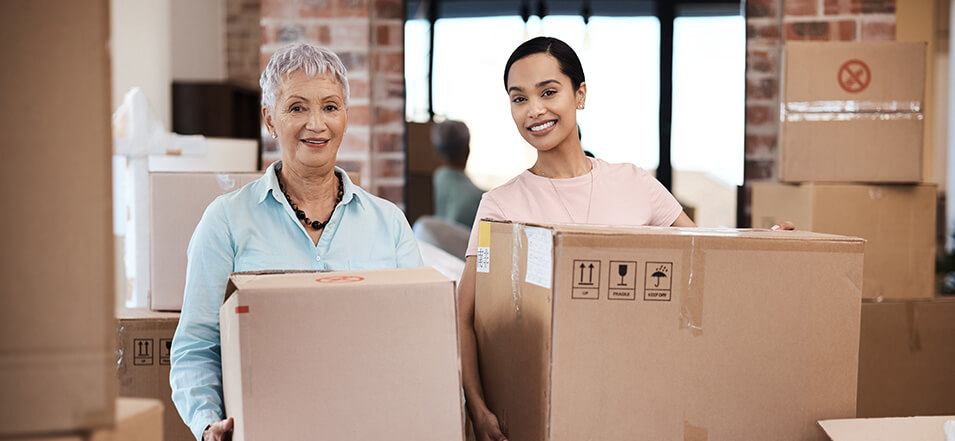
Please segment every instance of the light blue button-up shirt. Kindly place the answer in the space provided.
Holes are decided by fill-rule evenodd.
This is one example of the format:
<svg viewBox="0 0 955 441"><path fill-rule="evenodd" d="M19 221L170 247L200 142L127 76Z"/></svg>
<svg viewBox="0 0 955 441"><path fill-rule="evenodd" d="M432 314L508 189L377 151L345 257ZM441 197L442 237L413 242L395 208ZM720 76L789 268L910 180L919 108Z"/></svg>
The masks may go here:
<svg viewBox="0 0 955 441"><path fill-rule="evenodd" d="M313 243L279 188L275 163L268 168L263 177L234 192L219 197L208 206L189 243L184 301L180 321L172 343L170 380L173 401L184 421L199 440L208 425L224 418L220 349L219 314L228 278L232 272L274 269L305 270L356 270L423 266L417 243L405 216L394 204L370 194L352 183L344 172L336 167L343 177L343 199L336 207L317 244Z"/></svg>

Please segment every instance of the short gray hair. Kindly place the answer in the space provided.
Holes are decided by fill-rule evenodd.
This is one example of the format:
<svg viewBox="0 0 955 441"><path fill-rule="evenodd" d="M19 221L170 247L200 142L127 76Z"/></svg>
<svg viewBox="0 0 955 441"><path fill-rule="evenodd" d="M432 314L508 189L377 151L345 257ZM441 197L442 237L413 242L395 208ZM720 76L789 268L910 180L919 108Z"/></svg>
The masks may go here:
<svg viewBox="0 0 955 441"><path fill-rule="evenodd" d="M344 101L347 106L350 92L346 69L339 57L332 51L324 47L305 42L294 42L279 49L273 54L261 75L259 83L262 90L262 105L273 111L278 92L279 86L282 80L289 77L291 73L299 70L304 71L308 78L313 78L318 75L327 75L338 81L341 87Z"/></svg>

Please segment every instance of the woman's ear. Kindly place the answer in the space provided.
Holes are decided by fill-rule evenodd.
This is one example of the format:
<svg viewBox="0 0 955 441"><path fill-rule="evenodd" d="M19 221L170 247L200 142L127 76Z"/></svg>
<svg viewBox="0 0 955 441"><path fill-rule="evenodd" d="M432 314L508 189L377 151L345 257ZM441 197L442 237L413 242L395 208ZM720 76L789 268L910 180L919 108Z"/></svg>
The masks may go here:
<svg viewBox="0 0 955 441"><path fill-rule="evenodd" d="M271 113L266 106L262 106L261 109L262 119L267 128L270 135L274 138L277 136L272 119Z"/></svg>
<svg viewBox="0 0 955 441"><path fill-rule="evenodd" d="M586 82L582 82L579 86L575 92L576 106L579 109L583 109L585 105L586 97Z"/></svg>

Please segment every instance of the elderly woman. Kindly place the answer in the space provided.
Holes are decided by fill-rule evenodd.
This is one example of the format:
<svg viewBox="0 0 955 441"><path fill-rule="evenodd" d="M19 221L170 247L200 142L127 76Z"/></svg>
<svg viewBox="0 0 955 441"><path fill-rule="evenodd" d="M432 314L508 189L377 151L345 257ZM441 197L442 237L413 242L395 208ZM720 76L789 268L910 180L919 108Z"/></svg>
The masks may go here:
<svg viewBox="0 0 955 441"><path fill-rule="evenodd" d="M173 400L182 418L199 440L223 440L234 424L231 419L224 419L222 390L218 309L222 301L230 272L273 269L310 270L350 270L422 266L422 261L410 227L402 212L393 204L372 195L352 183L345 172L336 166L336 156L347 127L349 88L345 67L333 52L313 45L298 42L282 48L273 55L261 77L263 122L280 147L282 160L269 166L263 177L210 203L197 227L188 248L187 276L182 314L172 345L170 382Z"/></svg>

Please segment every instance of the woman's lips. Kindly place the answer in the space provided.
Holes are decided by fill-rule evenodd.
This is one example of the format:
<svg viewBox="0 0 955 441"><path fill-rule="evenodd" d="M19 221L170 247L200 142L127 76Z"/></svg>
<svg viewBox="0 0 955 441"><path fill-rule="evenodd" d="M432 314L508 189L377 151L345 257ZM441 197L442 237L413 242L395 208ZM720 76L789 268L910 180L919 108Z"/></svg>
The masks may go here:
<svg viewBox="0 0 955 441"><path fill-rule="evenodd" d="M553 131L556 126L557 120L551 120L535 124L527 128L529 133L534 136L544 136L548 134Z"/></svg>
<svg viewBox="0 0 955 441"><path fill-rule="evenodd" d="M307 139L300 139L300 143L301 142L310 148L321 148L327 145L329 140L325 139L305 138Z"/></svg>

